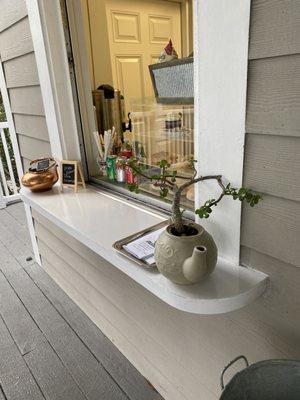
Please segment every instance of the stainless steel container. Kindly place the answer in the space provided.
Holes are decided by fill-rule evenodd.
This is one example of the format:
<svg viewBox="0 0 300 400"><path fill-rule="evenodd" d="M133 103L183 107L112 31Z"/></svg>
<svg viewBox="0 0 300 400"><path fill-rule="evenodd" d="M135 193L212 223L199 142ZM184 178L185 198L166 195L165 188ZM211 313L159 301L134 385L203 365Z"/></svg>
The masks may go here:
<svg viewBox="0 0 300 400"><path fill-rule="evenodd" d="M107 85L101 85L97 90L93 90L93 102L96 109L97 122L98 126L98 130L101 134L106 130L112 129L113 125L119 138L123 139L123 131L125 122L124 107L124 99L122 98L120 90L114 90L111 86Z"/></svg>

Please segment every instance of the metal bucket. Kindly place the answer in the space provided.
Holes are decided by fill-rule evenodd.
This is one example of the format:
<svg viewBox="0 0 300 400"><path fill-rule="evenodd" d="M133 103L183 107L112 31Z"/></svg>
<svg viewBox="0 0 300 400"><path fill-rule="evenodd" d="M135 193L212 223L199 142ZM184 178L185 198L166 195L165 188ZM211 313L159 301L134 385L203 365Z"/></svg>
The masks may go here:
<svg viewBox="0 0 300 400"><path fill-rule="evenodd" d="M239 356L230 362L223 370L221 376L221 387L223 392L219 400L300 400L300 360L267 360L255 363L250 366L245 356ZM225 387L224 384L224 375L228 368L242 358L246 364L246 368L236 374Z"/></svg>

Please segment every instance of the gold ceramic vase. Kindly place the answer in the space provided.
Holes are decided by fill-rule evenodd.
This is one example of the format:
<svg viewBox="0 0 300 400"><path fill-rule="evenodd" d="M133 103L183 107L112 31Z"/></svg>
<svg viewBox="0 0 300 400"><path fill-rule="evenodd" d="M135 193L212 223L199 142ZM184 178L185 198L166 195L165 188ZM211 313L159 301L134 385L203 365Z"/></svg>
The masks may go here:
<svg viewBox="0 0 300 400"><path fill-rule="evenodd" d="M49 159L49 166L45 169L41 171L37 171L34 166L38 161L42 161L46 159L40 159L31 161L29 171L25 173L21 181L23 186L28 187L31 191L36 192L41 192L50 190L54 184L58 181L57 165L55 160L51 158L47 158Z"/></svg>

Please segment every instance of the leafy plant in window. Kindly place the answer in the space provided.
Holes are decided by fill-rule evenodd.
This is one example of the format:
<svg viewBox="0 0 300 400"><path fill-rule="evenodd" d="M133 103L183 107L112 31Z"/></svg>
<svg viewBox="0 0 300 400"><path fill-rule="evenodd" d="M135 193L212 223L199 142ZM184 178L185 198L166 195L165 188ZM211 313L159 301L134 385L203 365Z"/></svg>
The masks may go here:
<svg viewBox="0 0 300 400"><path fill-rule="evenodd" d="M247 203L252 207L259 203L262 198L261 195L245 187L236 188L232 187L230 183L225 184L221 175L213 175L199 176L195 167L196 160L192 159L189 162L193 172L192 177L181 176L177 171L170 171L170 165L167 160L161 160L156 164L160 169L160 173L154 174L147 174L136 158L130 158L129 163L136 176L141 176L151 181L153 185L160 189L160 196L165 199L171 191L173 195L172 206L172 222L157 240L155 251L155 257L157 266L161 273L177 284L188 284L198 282L205 276L212 272L216 264L217 258L217 249L212 237L202 226L194 223L185 223L183 216L183 210L181 208L181 197L184 190L193 185L199 182L208 181L216 181L221 189L219 197L215 199L208 199L194 212L201 218L209 218L214 209L226 196L238 201ZM128 189L139 194L139 186L138 182L128 185ZM186 181L178 186L177 179Z"/></svg>

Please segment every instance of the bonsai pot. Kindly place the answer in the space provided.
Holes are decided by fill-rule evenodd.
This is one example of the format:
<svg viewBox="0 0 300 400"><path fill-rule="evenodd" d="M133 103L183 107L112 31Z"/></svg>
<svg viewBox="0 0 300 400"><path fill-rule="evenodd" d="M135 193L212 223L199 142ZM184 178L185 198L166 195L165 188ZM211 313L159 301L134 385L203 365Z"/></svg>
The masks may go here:
<svg viewBox="0 0 300 400"><path fill-rule="evenodd" d="M199 282L214 271L217 261L217 247L212 237L201 225L194 223L185 224L185 231L183 235L178 235L173 225L169 225L163 233L159 237L156 242L155 251L155 259L158 270L168 279L177 284L187 285Z"/></svg>

